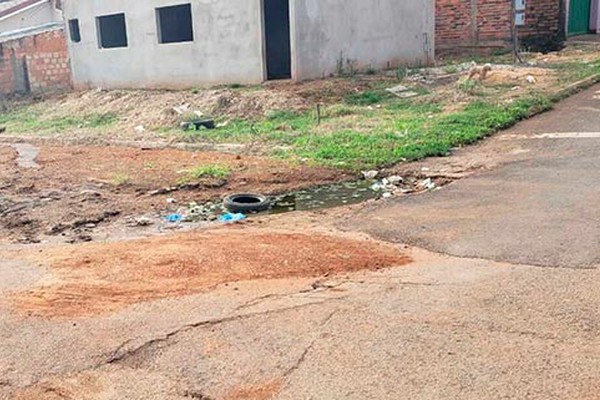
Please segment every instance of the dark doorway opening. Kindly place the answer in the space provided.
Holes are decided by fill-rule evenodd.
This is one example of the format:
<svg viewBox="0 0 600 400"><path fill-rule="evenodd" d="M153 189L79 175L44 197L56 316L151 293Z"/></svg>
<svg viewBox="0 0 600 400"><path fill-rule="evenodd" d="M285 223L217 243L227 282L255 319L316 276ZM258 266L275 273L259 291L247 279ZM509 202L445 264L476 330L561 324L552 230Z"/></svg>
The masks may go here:
<svg viewBox="0 0 600 400"><path fill-rule="evenodd" d="M265 35L266 53L267 75L267 80L283 79L287 79L291 78L291 51L290 28L289 0L264 0L264 15Z"/></svg>

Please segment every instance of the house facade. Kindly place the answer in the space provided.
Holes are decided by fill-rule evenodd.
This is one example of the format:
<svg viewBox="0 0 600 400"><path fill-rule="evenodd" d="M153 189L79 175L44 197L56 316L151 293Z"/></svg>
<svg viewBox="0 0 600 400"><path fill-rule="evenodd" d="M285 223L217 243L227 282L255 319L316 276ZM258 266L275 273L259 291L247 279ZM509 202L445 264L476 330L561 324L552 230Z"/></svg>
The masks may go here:
<svg viewBox="0 0 600 400"><path fill-rule="evenodd" d="M70 34L69 46L75 85L79 87L106 87L171 88L224 83L254 84L273 79L287 79L302 80L323 77L350 70L393 68L400 65L426 65L434 60L434 0L218 0L146 0L132 1L110 0L63 0L64 14Z"/></svg>
<svg viewBox="0 0 600 400"><path fill-rule="evenodd" d="M56 0L8 0L0 3L0 95L53 93L72 89L71 73L66 39L63 27L62 15Z"/></svg>
<svg viewBox="0 0 600 400"><path fill-rule="evenodd" d="M566 20L567 22L566 31L569 36L573 36L590 33L600 34L600 0L565 0L566 6Z"/></svg>
<svg viewBox="0 0 600 400"><path fill-rule="evenodd" d="M473 48L500 48L509 46L512 42L513 7L516 0L436 0L436 45L440 51L457 51ZM524 25L518 27L517 32L521 45L535 51L553 50L559 47L566 37L600 32L600 0L525 0L525 16Z"/></svg>
<svg viewBox="0 0 600 400"><path fill-rule="evenodd" d="M62 23L62 16L59 10L55 6L54 1L44 0L9 0L0 2L0 33L4 33L43 25L51 23Z"/></svg>

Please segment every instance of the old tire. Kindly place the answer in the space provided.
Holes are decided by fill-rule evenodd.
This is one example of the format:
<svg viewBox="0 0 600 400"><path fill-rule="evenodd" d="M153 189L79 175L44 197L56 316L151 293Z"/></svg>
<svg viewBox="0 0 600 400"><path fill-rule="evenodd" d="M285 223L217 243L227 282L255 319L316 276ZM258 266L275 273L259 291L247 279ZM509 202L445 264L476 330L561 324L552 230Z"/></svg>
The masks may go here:
<svg viewBox="0 0 600 400"><path fill-rule="evenodd" d="M233 213L258 212L268 210L271 204L270 198L259 194L253 194L243 193L241 194L236 194L226 197L223 202L224 207L228 210Z"/></svg>

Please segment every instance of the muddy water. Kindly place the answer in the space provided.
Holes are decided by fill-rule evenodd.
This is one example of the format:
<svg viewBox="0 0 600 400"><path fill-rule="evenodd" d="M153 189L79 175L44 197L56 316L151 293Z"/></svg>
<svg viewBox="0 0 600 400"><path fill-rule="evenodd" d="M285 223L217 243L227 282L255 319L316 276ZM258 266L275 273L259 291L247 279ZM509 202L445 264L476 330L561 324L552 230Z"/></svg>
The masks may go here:
<svg viewBox="0 0 600 400"><path fill-rule="evenodd" d="M18 152L17 165L21 168L38 168L40 164L37 164L36 159L39 153L39 148L33 145L25 143L18 143L11 146Z"/></svg>
<svg viewBox="0 0 600 400"><path fill-rule="evenodd" d="M356 204L368 200L377 198L382 195L381 191L373 190L374 181L365 180L349 182L307 189L277 197L274 201L273 207L267 213L276 214L294 211L303 211L327 208L331 208L344 205Z"/></svg>

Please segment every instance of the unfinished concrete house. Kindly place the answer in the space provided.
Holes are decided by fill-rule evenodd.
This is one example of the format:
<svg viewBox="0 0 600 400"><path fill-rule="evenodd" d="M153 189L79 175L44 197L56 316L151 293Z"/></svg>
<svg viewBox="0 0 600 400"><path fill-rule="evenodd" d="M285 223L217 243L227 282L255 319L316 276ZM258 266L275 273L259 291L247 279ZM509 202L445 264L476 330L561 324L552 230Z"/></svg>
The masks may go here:
<svg viewBox="0 0 600 400"><path fill-rule="evenodd" d="M71 72L61 13L59 8L60 2L56 0L14 0L4 1L0 0L0 96L31 93L40 94L59 92L71 89Z"/></svg>
<svg viewBox="0 0 600 400"><path fill-rule="evenodd" d="M111 0L64 0L63 5L70 36L70 50L75 86L80 87L131 88L180 87L225 83L253 84L275 79L301 80L324 77L342 72L390 68L402 65L425 65L433 62L434 46L434 0L143 0L133 1Z"/></svg>

